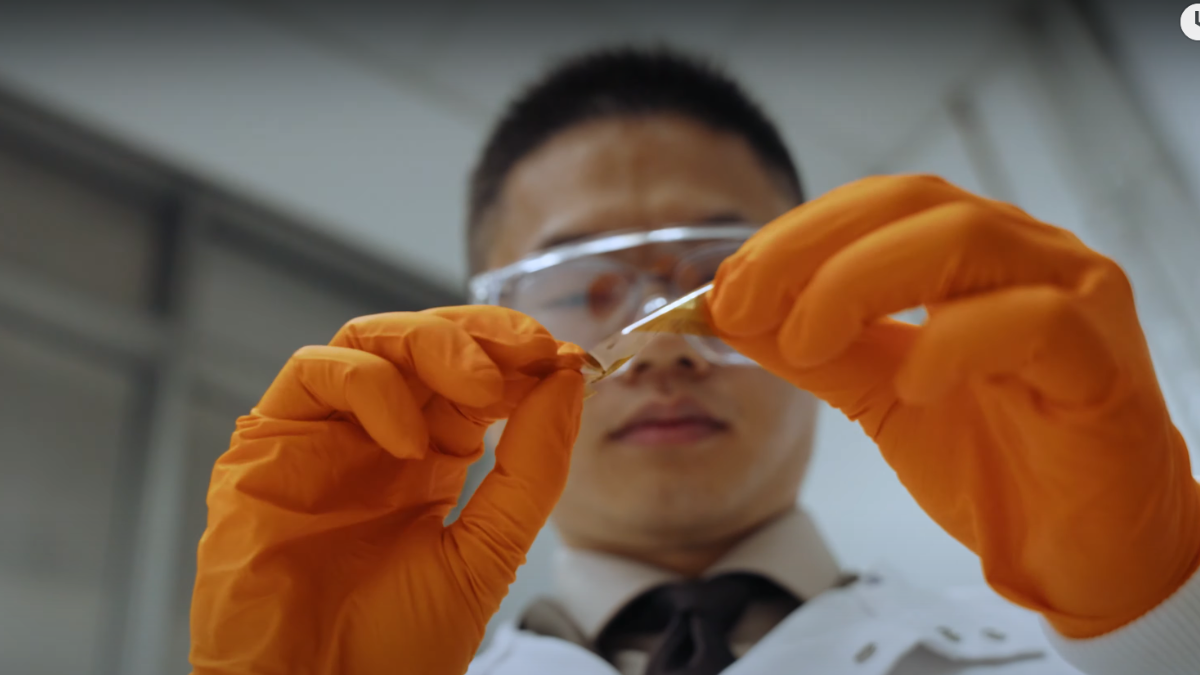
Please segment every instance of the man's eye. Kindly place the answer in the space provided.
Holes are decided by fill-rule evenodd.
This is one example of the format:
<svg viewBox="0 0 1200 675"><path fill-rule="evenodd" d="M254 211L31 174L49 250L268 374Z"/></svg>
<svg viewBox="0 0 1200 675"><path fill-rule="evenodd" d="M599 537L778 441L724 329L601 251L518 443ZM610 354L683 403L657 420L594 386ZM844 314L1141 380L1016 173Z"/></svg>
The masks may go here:
<svg viewBox="0 0 1200 675"><path fill-rule="evenodd" d="M605 316L623 301L629 289L626 279L614 274L605 274L595 279L589 286L587 294L587 305L594 316L599 317Z"/></svg>
<svg viewBox="0 0 1200 675"><path fill-rule="evenodd" d="M629 283L617 274L605 274L592 279L585 288L550 297L543 305L546 309L563 310L578 310L585 311L597 318L605 317L624 302L629 292Z"/></svg>

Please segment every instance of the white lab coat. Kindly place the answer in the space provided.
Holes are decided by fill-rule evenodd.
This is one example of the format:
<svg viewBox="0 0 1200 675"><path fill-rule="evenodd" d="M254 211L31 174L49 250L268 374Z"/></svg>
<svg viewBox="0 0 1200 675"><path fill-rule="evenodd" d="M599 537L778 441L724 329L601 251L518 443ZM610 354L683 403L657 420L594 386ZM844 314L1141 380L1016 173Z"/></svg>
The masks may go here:
<svg viewBox="0 0 1200 675"><path fill-rule="evenodd" d="M938 593L914 589L892 573L866 573L859 582L845 588L827 591L801 606L723 673L730 675L1080 675L1078 671L1061 659L1052 649L1036 615L1013 606L986 589L957 593ZM620 675L615 668L585 648L557 638L540 636L508 625L499 629L490 646L472 663L467 675Z"/></svg>

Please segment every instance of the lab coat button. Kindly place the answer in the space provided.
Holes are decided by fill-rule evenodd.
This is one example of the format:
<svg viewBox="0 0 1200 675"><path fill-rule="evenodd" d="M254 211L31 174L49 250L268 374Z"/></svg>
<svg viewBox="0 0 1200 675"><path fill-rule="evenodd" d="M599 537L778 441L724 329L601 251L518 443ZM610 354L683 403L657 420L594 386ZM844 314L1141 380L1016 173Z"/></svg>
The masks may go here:
<svg viewBox="0 0 1200 675"><path fill-rule="evenodd" d="M982 630L982 634L989 639L996 641L1004 641L1007 637L1005 633L993 628L986 628Z"/></svg>
<svg viewBox="0 0 1200 675"><path fill-rule="evenodd" d="M877 649L876 645L872 642L865 645L855 654L854 659L856 663L863 663L875 653Z"/></svg>
<svg viewBox="0 0 1200 675"><path fill-rule="evenodd" d="M938 631L948 640L952 642L960 642L962 638L958 633L947 627L943 626L938 628Z"/></svg>

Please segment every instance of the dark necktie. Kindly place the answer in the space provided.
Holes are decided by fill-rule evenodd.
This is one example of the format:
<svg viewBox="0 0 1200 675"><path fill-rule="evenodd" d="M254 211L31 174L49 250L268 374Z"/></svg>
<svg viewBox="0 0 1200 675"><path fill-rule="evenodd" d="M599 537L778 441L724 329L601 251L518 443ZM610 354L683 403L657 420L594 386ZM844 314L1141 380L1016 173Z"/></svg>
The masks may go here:
<svg viewBox="0 0 1200 675"><path fill-rule="evenodd" d="M798 606L799 602L785 590L760 575L738 573L722 575L711 579L671 583L656 587L640 595L617 614L597 638L596 651L612 663L621 639L633 635L658 635L645 675L716 675L735 661L728 642L728 634L751 602L780 597L790 598Z"/></svg>

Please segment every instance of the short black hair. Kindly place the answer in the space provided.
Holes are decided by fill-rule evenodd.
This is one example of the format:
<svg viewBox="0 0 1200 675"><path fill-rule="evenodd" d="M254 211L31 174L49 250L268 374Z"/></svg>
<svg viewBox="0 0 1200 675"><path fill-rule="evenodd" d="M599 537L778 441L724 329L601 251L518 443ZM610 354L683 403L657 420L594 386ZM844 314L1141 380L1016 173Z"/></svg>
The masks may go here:
<svg viewBox="0 0 1200 675"><path fill-rule="evenodd" d="M467 242L469 266L473 273L481 270L489 238L483 230L488 211L494 207L513 167L558 133L585 122L602 118L675 113L743 138L762 162L794 195L797 204L804 199L797 168L775 124L734 79L710 61L661 46L647 48L626 47L588 52L559 63L515 98L496 123L470 179Z"/></svg>

